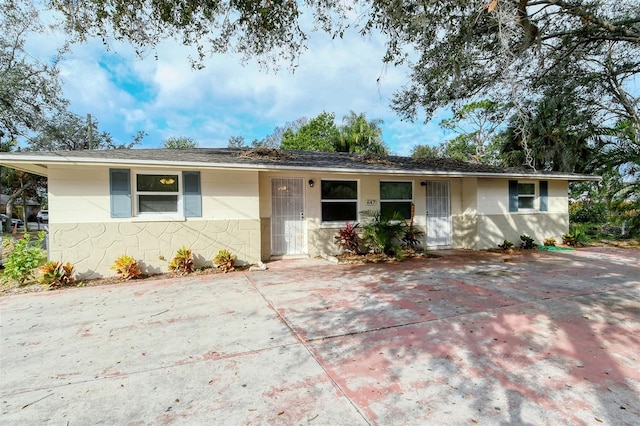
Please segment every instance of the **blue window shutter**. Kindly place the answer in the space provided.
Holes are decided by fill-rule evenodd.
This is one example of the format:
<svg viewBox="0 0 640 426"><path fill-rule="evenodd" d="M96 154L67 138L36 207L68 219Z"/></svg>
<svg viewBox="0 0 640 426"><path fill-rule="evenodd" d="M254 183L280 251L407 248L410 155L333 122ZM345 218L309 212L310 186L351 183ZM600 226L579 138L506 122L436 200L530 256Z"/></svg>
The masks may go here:
<svg viewBox="0 0 640 426"><path fill-rule="evenodd" d="M539 203L539 210L542 211L548 211L548 181L540 181L539 184L539 190L540 194Z"/></svg>
<svg viewBox="0 0 640 426"><path fill-rule="evenodd" d="M183 172L183 189L184 217L202 217L202 207L200 181L200 172Z"/></svg>
<svg viewBox="0 0 640 426"><path fill-rule="evenodd" d="M110 202L111 218L124 218L131 217L131 195L130 174L130 170L126 169L110 169Z"/></svg>
<svg viewBox="0 0 640 426"><path fill-rule="evenodd" d="M517 212L518 210L518 181L516 180L509 180L509 211L512 212Z"/></svg>

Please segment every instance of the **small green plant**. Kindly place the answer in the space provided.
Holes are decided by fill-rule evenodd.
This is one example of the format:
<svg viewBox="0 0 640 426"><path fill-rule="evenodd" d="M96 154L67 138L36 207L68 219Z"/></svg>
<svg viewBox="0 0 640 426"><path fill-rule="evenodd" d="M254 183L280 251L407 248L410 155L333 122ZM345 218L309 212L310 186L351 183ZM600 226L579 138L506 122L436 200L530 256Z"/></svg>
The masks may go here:
<svg viewBox="0 0 640 426"><path fill-rule="evenodd" d="M236 256L232 254L229 250L225 249L221 249L216 255L213 260L214 265L218 268L222 270L226 273L234 270L235 260L236 260Z"/></svg>
<svg viewBox="0 0 640 426"><path fill-rule="evenodd" d="M177 252L175 256L171 260L168 266L169 270L178 274L183 275L187 274L192 272L194 268L193 261L193 256L192 251L185 246L182 246Z"/></svg>
<svg viewBox="0 0 640 426"><path fill-rule="evenodd" d="M399 244L399 240L404 234L406 223L401 215L397 213L390 217L382 216L379 211L366 211L362 214L370 219L363 227L363 236L366 242L370 244L374 251L388 255L394 255L397 259L402 259L402 252Z"/></svg>
<svg viewBox="0 0 640 426"><path fill-rule="evenodd" d="M44 262L46 258L45 253L41 248L45 237L45 232L41 231L33 242L29 234L25 234L23 238L16 240L13 244L13 248L9 253L4 260L4 275L22 284L32 279L34 270Z"/></svg>
<svg viewBox="0 0 640 426"><path fill-rule="evenodd" d="M355 254L359 253L360 249L361 239L357 231L359 224L352 225L352 224L347 222L344 228L338 230L338 234L335 238L335 243L345 252Z"/></svg>
<svg viewBox="0 0 640 426"><path fill-rule="evenodd" d="M47 285L51 288L56 288L64 286L68 286L74 284L75 280L73 276L74 271L74 267L69 261L65 264L55 261L49 261L39 267L40 276L38 280L41 284Z"/></svg>
<svg viewBox="0 0 640 426"><path fill-rule="evenodd" d="M514 244L510 241L506 239L500 244L498 244L498 246L501 250L506 251L512 248Z"/></svg>
<svg viewBox="0 0 640 426"><path fill-rule="evenodd" d="M420 237L424 235L424 232L416 227L413 223L413 220L411 220L406 229L402 238L402 247L406 249L410 249L414 250L420 246Z"/></svg>
<svg viewBox="0 0 640 426"><path fill-rule="evenodd" d="M543 244L545 246L551 247L555 247L556 245L557 240L555 238L551 237L549 238L545 238Z"/></svg>
<svg viewBox="0 0 640 426"><path fill-rule="evenodd" d="M126 280L135 279L139 278L142 274L140 270L138 262L131 256L127 255L123 255L116 259L116 260L110 269L115 270L122 280Z"/></svg>
<svg viewBox="0 0 640 426"><path fill-rule="evenodd" d="M522 235L521 237L520 235L521 242L522 240L521 247L524 249L531 249L535 248L535 240L531 237L527 235Z"/></svg>

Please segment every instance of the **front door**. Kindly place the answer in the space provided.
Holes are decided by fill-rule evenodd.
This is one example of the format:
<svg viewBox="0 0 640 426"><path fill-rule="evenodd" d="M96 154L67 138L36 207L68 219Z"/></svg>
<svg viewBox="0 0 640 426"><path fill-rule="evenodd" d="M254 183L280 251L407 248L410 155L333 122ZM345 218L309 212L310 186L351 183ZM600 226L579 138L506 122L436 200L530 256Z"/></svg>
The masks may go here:
<svg viewBox="0 0 640 426"><path fill-rule="evenodd" d="M452 230L450 208L450 193L449 182L445 181L426 181L426 210L427 214L426 221L427 247L451 246L451 236Z"/></svg>
<svg viewBox="0 0 640 426"><path fill-rule="evenodd" d="M271 251L272 255L285 255L306 254L307 250L306 243L306 230L304 212L304 181L300 178L273 178L271 181L272 206L271 229Z"/></svg>

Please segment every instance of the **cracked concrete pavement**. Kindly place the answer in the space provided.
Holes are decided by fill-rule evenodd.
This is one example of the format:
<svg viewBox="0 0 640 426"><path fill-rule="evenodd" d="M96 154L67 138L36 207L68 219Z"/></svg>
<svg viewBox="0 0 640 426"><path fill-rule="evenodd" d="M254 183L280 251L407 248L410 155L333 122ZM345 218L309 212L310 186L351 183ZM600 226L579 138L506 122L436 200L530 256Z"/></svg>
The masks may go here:
<svg viewBox="0 0 640 426"><path fill-rule="evenodd" d="M335 265L320 259L276 261L266 270L72 289L0 298L0 423L9 425L38 424L120 424L137 425L174 424L303 424L321 425L502 424L637 424L640 413L640 250L589 248L574 252L502 254L451 250L437 258L417 259L395 264Z"/></svg>

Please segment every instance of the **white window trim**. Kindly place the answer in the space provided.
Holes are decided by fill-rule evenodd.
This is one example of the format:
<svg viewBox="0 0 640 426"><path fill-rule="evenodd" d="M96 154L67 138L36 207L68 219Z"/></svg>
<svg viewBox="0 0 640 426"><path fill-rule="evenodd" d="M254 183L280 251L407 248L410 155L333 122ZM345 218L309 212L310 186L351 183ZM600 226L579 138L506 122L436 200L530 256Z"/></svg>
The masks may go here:
<svg viewBox="0 0 640 426"><path fill-rule="evenodd" d="M331 178L329 179L320 179L320 192L322 189L322 182L326 182L330 181L337 182L356 182L357 198L355 199L356 207L356 218L352 220L348 221L322 221L322 204L326 202L344 202L355 201L352 199L330 200L324 200L321 194L320 203L320 213L321 227L332 228L339 228L344 226L346 222L353 224L360 222L360 198L361 194L360 179L347 179Z"/></svg>
<svg viewBox="0 0 640 426"><path fill-rule="evenodd" d="M183 205L183 193L182 189L183 185L182 181L183 177L181 171L151 170L135 170L137 171L132 171L133 179L134 217L145 218L150 220L155 219L159 220L168 219L176 219L183 220L184 218ZM178 192L138 192L137 187L137 179L138 175L176 175L178 179ZM177 195L177 212L139 212L139 195Z"/></svg>
<svg viewBox="0 0 640 426"><path fill-rule="evenodd" d="M380 213L382 210L382 203L389 202L409 202L413 205L415 205L415 182L411 180L380 180L378 186L379 191L380 189L380 184L385 183L407 183L411 184L411 200L403 199L387 199L383 200L381 197L381 193L378 194L380 207Z"/></svg>
<svg viewBox="0 0 640 426"><path fill-rule="evenodd" d="M535 181L524 180L526 181L517 180L518 185L523 184L532 184L534 188L534 194L525 194L521 195L518 191L518 212L522 212L526 213L537 212L539 211L538 192L539 191L538 186ZM519 203L521 197L526 198L533 198L533 208L520 208Z"/></svg>

